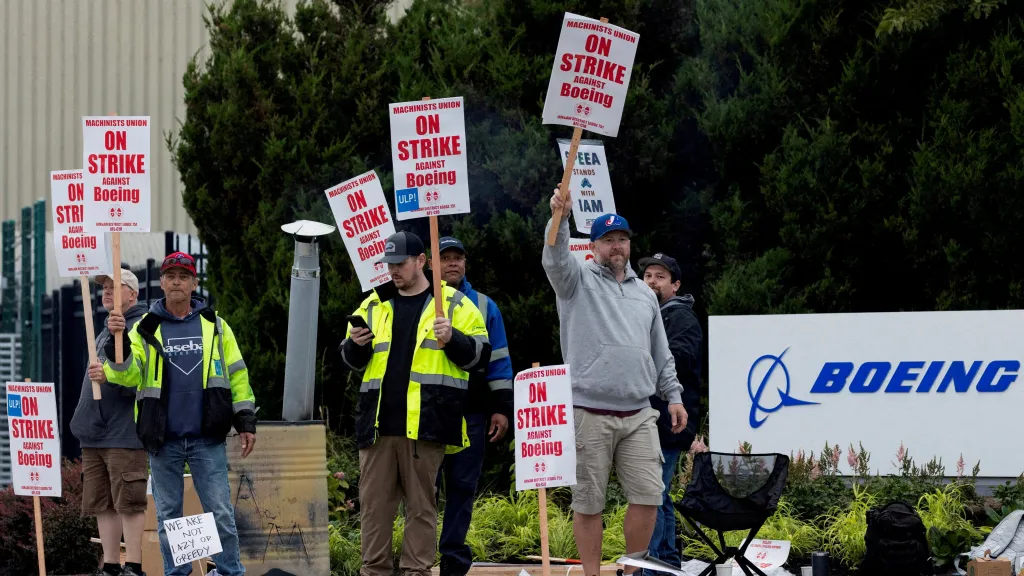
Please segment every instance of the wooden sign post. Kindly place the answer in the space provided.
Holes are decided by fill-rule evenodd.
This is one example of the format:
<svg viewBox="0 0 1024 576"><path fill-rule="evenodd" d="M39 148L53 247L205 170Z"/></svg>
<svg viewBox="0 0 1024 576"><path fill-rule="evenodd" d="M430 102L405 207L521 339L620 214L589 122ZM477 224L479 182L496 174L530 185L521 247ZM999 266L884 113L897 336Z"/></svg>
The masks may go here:
<svg viewBox="0 0 1024 576"><path fill-rule="evenodd" d="M39 576L46 576L44 542L43 534L40 497L34 494L33 499L34 516L35 532L37 544L37 555ZM29 378L23 379L27 383L32 381Z"/></svg>
<svg viewBox="0 0 1024 576"><path fill-rule="evenodd" d="M440 266L439 245L439 229L438 220L436 214L429 217L431 260L435 313L436 318L444 318L443 295ZM438 340L437 345L443 349L444 343ZM425 101L431 100L429 96L421 99Z"/></svg>
<svg viewBox="0 0 1024 576"><path fill-rule="evenodd" d="M542 568L542 576L550 576L549 532L548 527L547 501L546 488L541 486L538 490L539 516L539 521L541 544ZM539 362L534 362L531 367L536 368L540 366ZM578 144L578 138L576 140Z"/></svg>
<svg viewBox="0 0 1024 576"><path fill-rule="evenodd" d="M83 275L80 280L83 305L83 310L85 326L87 334L87 340L89 359L90 365L98 361L98 356L95 339L95 333L91 295L91 291L89 285L90 281L89 277ZM100 400L102 395L100 384L91 380L92 390L92 395L94 400ZM115 269L115 274L119 277L120 266ZM115 290L116 294L120 295L120 290Z"/></svg>

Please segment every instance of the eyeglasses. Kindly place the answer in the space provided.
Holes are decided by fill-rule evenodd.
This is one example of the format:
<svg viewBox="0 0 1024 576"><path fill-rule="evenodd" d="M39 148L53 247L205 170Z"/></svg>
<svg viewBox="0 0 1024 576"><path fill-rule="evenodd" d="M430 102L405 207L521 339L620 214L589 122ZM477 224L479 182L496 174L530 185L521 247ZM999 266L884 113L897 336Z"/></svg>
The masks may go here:
<svg viewBox="0 0 1024 576"><path fill-rule="evenodd" d="M163 266L165 267L177 264L180 264L190 266L195 266L195 261L192 257L188 256L178 256L176 257L170 257L166 258L163 262Z"/></svg>

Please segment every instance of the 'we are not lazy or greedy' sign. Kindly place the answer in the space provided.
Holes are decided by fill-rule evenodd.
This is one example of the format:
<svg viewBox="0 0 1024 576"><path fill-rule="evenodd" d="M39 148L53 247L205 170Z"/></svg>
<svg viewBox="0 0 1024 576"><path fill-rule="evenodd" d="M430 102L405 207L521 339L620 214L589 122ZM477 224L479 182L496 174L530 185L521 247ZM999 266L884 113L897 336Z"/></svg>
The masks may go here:
<svg viewBox="0 0 1024 576"><path fill-rule="evenodd" d="M85 216L84 228L89 231L112 232L149 232L151 223L151 195L150 116L98 116L83 118L83 173Z"/></svg>
<svg viewBox="0 0 1024 576"><path fill-rule="evenodd" d="M389 104L389 108L396 201L396 216L399 221L416 218L464 213L470 212L463 97Z"/></svg>
<svg viewBox="0 0 1024 576"><path fill-rule="evenodd" d="M617 136L636 52L639 35L623 28L567 12L564 16L542 117L542 123L566 125L613 137Z"/></svg>
<svg viewBox="0 0 1024 576"><path fill-rule="evenodd" d="M396 232L380 181L375 171L371 170L325 191L339 230L364 292L391 281L386 264L378 263L385 250L385 240Z"/></svg>
<svg viewBox="0 0 1024 576"><path fill-rule="evenodd" d="M515 455L516 487L519 491L533 489L576 485L576 455L571 384L568 364L533 368L517 373L514 383L514 403L516 415L515 430Z"/></svg>
<svg viewBox="0 0 1024 576"><path fill-rule="evenodd" d="M223 550L212 512L196 515L183 517L164 521L164 528L175 567L185 564L220 553Z"/></svg>
<svg viewBox="0 0 1024 576"><path fill-rule="evenodd" d="M6 382L6 412L8 421L9 443L12 467L13 488L17 496L45 496L60 497L62 492L60 439L53 383Z"/></svg>
<svg viewBox="0 0 1024 576"><path fill-rule="evenodd" d="M61 277L79 277L85 275L112 274L112 270L110 245L106 242L106 233L85 229L85 208L83 170L61 170L51 172L51 193L53 216L53 240L58 272Z"/></svg>
<svg viewBox="0 0 1024 576"><path fill-rule="evenodd" d="M572 213L577 231L589 235L592 224L596 218L604 214L616 213L615 203L611 185L606 154L603 143L597 140L581 140L578 146L576 159L568 188L574 192ZM571 145L571 140L559 138L558 143L564 170Z"/></svg>

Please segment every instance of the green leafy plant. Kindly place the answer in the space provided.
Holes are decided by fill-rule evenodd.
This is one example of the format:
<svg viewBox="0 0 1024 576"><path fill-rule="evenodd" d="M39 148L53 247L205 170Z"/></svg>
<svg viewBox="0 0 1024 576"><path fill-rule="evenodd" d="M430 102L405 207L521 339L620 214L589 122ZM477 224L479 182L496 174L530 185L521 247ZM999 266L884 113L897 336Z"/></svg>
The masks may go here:
<svg viewBox="0 0 1024 576"><path fill-rule="evenodd" d="M947 568L951 566L956 556L967 551L982 541L981 533L973 528L965 527L954 529L944 529L937 526L933 526L927 530L927 537L934 564L938 568Z"/></svg>
<svg viewBox="0 0 1024 576"><path fill-rule="evenodd" d="M361 565L360 535L358 530L332 523L328 527L330 562L332 576L358 576Z"/></svg>
<svg viewBox="0 0 1024 576"><path fill-rule="evenodd" d="M853 567L859 564L865 553L866 513L875 505L875 495L854 484L852 501L846 506L833 508L819 518L816 523L824 528L822 536L822 545L835 561L849 567Z"/></svg>

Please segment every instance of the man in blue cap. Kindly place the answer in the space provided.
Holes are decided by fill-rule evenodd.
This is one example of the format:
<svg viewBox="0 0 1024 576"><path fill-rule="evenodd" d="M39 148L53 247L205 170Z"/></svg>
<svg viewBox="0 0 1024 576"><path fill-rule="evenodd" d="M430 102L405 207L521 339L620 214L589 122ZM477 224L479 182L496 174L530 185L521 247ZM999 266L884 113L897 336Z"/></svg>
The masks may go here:
<svg viewBox="0 0 1024 576"><path fill-rule="evenodd" d="M459 452L446 455L437 478L438 489L443 483L445 498L444 518L439 543L441 576L465 576L473 564L472 551L465 541L471 521L473 505L483 465L487 443L500 441L508 431L513 409L513 370L502 316L495 302L472 286L466 277L467 252L462 242L453 237L441 237L439 243L442 277L447 284L460 292L476 304L483 315L491 348L490 360L486 367L470 373L468 393L464 415L471 446Z"/></svg>
<svg viewBox="0 0 1024 576"><path fill-rule="evenodd" d="M606 505L605 494L612 463L630 504L624 521L627 554L647 551L663 495L662 467L664 462L657 427L659 411L651 407L650 396L657 395L667 402L673 433L683 431L688 420L681 398L682 392L655 295L634 273L629 263L631 231L625 217L608 213L595 219L590 230L594 258L581 265L569 252L568 214L571 202L556 189L550 203L553 214L561 209L562 219L548 222L545 239L553 226L558 227L555 244L543 246L542 265L555 292L560 324L560 344L564 361L570 365L577 453L576 483L573 487L574 532L585 576L598 576L602 554L602 513Z"/></svg>

